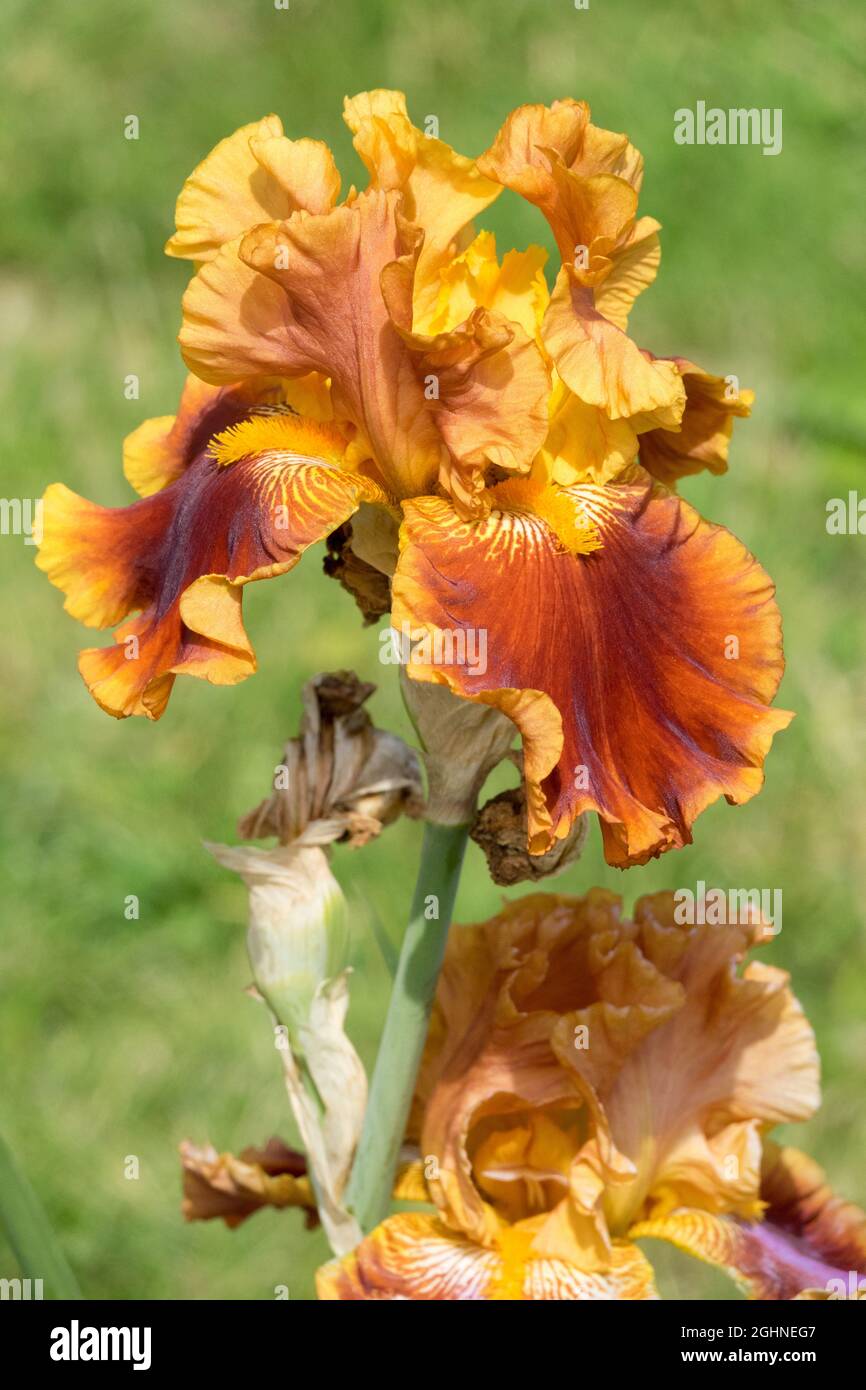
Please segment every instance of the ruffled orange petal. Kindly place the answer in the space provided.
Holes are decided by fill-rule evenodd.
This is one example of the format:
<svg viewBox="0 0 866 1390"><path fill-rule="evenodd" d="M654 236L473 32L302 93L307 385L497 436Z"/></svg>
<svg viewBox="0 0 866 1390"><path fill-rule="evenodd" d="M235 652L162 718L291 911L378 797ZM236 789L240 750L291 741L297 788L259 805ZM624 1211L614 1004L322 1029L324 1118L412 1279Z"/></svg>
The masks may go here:
<svg viewBox="0 0 866 1390"><path fill-rule="evenodd" d="M184 323L179 340L191 370L213 382L262 372L292 377L315 371L331 377L335 415L352 422L379 468L389 491L398 497L430 489L446 454L411 352L398 331L411 329L411 293L419 239L401 218L399 194L372 191L322 216L295 216L284 223L259 226L238 245L232 242L194 278L184 297Z"/></svg>
<svg viewBox="0 0 866 1390"><path fill-rule="evenodd" d="M339 196L341 180L330 149L322 141L306 138L292 140L275 133L261 133L250 141L251 150L258 163L285 192L287 207L285 212L269 213L266 219L285 217L298 210L320 215L332 209Z"/></svg>
<svg viewBox="0 0 866 1390"><path fill-rule="evenodd" d="M615 1149L600 1097L644 1039L680 1006L683 991L649 963L621 928L619 899L596 889L581 900L537 894L508 905L489 923L454 930L449 940L418 1086L419 1107L423 1103L420 1151L437 1157L439 1172L427 1184L445 1222L487 1246L503 1238L503 1223L521 1221L538 1211L529 1244L533 1255L565 1260L586 1270L605 1268L612 1246L602 1219L601 1200L606 1186L631 1182L636 1169ZM593 1174L584 1148L575 1167L566 1164L563 1180L544 1188L544 1178L533 1184L533 1171L560 1170L562 1150L574 1157L581 1145L575 1132L588 1124L594 1135ZM493 1178L498 1167L512 1167L521 1146L529 1156L527 1184L512 1182L509 1196ZM575 1048L578 1029L590 1031L592 1048ZM554 1126L543 1118L556 1112L563 1122Z"/></svg>
<svg viewBox="0 0 866 1390"><path fill-rule="evenodd" d="M556 193L551 172L550 153L554 154L571 173L585 177L601 174L615 174L639 193L643 174L643 159L626 136L594 126L590 119L590 109L585 101L555 100L549 107L539 104L527 104L517 108L506 119L491 147L477 161L484 174L510 188L541 208L549 220L554 213Z"/></svg>
<svg viewBox="0 0 866 1390"><path fill-rule="evenodd" d="M618 288L623 296L629 281L634 295L653 279L658 261L657 248L646 244L659 225L646 218L639 232L634 226L643 161L625 137L591 126L588 106L582 102L554 102L551 107L527 104L510 114L492 146L478 162L483 172L512 188L540 208L552 228L564 264L576 264L582 284L599 284L608 277L617 261L627 255L630 264ZM640 276L636 276L636 263L646 261Z"/></svg>
<svg viewBox="0 0 866 1390"><path fill-rule="evenodd" d="M286 415L281 449L220 464L203 446L174 483L126 508L103 508L78 496L61 484L49 486L44 499L44 540L36 563L67 596L66 609L88 626L107 627L128 619L115 633L114 647L82 651L78 667L100 707L118 718L139 713L156 720L164 711L176 674L183 671L218 684L235 684L255 670L255 658L241 619L242 585L292 569L305 548L326 536L353 513L361 501L382 497L375 484L336 467L345 442L333 428Z"/></svg>
<svg viewBox="0 0 866 1390"><path fill-rule="evenodd" d="M590 113L586 102L556 101L549 107L538 105L522 105L509 114L491 146L478 160L478 166L483 174L509 188L539 207L553 229L558 241L564 240L568 260L573 259L574 242L559 218L559 195L551 168L553 154L568 169L581 159Z"/></svg>
<svg viewBox="0 0 866 1390"><path fill-rule="evenodd" d="M651 217L640 217L613 257L610 272L595 291L595 306L602 316L619 328L625 330L632 305L636 299L655 279L661 261L661 248L658 233L661 225Z"/></svg>
<svg viewBox="0 0 866 1390"><path fill-rule="evenodd" d="M677 424L685 405L685 388L674 364L663 360L649 360L621 328L604 316L597 306L592 289L579 282L572 267L567 265L560 270L542 328L544 342L564 382L583 401L601 408L613 419L660 412L659 422L669 428Z"/></svg>
<svg viewBox="0 0 866 1390"><path fill-rule="evenodd" d="M686 359L673 357L673 362L683 381L686 397L681 427L678 431L654 427L640 436L640 462L647 471L666 485L674 487L680 478L706 469L715 474L727 471L728 451L735 417L748 417L754 400L754 391L739 388L735 378L723 378L706 372Z"/></svg>
<svg viewBox="0 0 866 1390"><path fill-rule="evenodd" d="M184 359L191 372L204 381L218 385L256 376L293 375L284 360L283 339L287 309L285 297L278 285L243 262L239 253L243 237L238 237L221 247L217 254L191 279L182 299L182 324L178 339Z"/></svg>
<svg viewBox="0 0 866 1390"><path fill-rule="evenodd" d="M176 233L164 247L168 255L202 262L214 258L219 248L260 223L285 218L298 209L316 213L330 210L339 195L340 179L330 151L322 142L306 139L295 141L285 138L279 117L271 115L244 126L216 146L186 180L176 204Z"/></svg>
<svg viewBox="0 0 866 1390"><path fill-rule="evenodd" d="M550 297L544 273L548 253L540 246L530 246L524 251L511 250L498 262L495 238L491 232L481 232L461 254L445 264L440 271L436 300L426 318L420 319L416 313L415 328L428 334L452 330L468 319L476 307L494 310L521 327L529 338L540 340L540 327Z"/></svg>
<svg viewBox="0 0 866 1390"><path fill-rule="evenodd" d="M665 1216L672 1208L695 1208L753 1218L759 1215L763 1135L772 1125L810 1119L820 1103L819 1064L814 1035L784 971L752 960L741 970L742 959L749 947L768 938L757 911L752 922L746 909L725 910L722 921L703 925L680 924L673 894L661 893L640 899L635 908L636 941L643 955L681 988L681 1006L646 1038L639 1052L624 1060L614 1083L602 1096L616 1146L636 1164L636 1183L607 1195L605 1207L611 1229L624 1233L642 1210L648 1216Z"/></svg>
<svg viewBox="0 0 866 1390"><path fill-rule="evenodd" d="M608 1271L590 1273L563 1261L526 1257L524 1250L489 1250L452 1233L435 1217L413 1213L391 1217L366 1238L350 1256L322 1267L317 1276L317 1295L324 1301L406 1300L419 1301L583 1301L656 1299L651 1268L636 1246L623 1244L613 1248Z"/></svg>
<svg viewBox="0 0 866 1390"><path fill-rule="evenodd" d="M415 309L419 319L427 313L436 295L438 270L455 252L457 240L465 227L501 194L499 183L481 176L474 161L455 152L448 144L414 127L408 117L405 96L397 91L377 89L344 100L344 118L352 133L354 146L369 171L371 187L402 192L405 198L405 215L424 230L424 244L420 254L415 289Z"/></svg>
<svg viewBox="0 0 866 1390"><path fill-rule="evenodd" d="M642 1222L633 1228L631 1237L667 1239L686 1252L724 1269L753 1300L787 1300L800 1297L861 1298L866 1294L866 1212L832 1194L822 1169L805 1155L793 1149L771 1150L762 1186L762 1197L767 1205L762 1222L748 1222L689 1209L678 1210L661 1219Z"/></svg>
<svg viewBox="0 0 866 1390"><path fill-rule="evenodd" d="M489 1035L479 1041L475 1026L467 1037L464 1051L451 1059L447 1070L441 1076L425 1113L421 1139L422 1152L436 1156L440 1167L436 1179L428 1179L428 1189L450 1225L486 1246L500 1238L503 1228L501 1216L489 1199L485 1200L476 1184L468 1148L469 1129L483 1120L551 1106L579 1110L587 1098L580 1077L562 1067L549 1045L550 1023L540 1015L514 1021L508 1028L491 1027ZM586 1231L583 1244L594 1245L593 1233Z"/></svg>
<svg viewBox="0 0 866 1390"><path fill-rule="evenodd" d="M394 581L394 623L429 634L428 651L435 654L438 632L441 662L414 660L407 669L414 678L446 683L458 693L503 708L523 733L530 847L540 853L567 832L577 815L593 808L601 817L607 861L625 867L690 842L696 816L722 794L735 804L750 799L763 783L762 765L775 732L788 725L790 714L769 709L783 670L779 616L768 576L733 535L702 520L682 499L635 484L520 493L525 484L507 482L491 490L492 513L481 521L463 522L445 500L427 497L405 503L401 555ZM441 633L461 634L485 634L485 663L455 660L461 644L442 645Z"/></svg>
<svg viewBox="0 0 866 1390"><path fill-rule="evenodd" d="M597 406L588 405L572 392L557 378L549 402L550 417L548 431L540 457L552 481L564 487L587 482L601 485L620 477L636 458L638 451L638 434L629 419L612 419Z"/></svg>
<svg viewBox="0 0 866 1390"><path fill-rule="evenodd" d="M535 343L517 323L507 321L502 315L480 307L473 310L464 326L430 337L414 334L404 336L417 355L417 370L426 381L435 383L435 397L430 403L431 414L449 451L440 468L439 481L461 507L471 508L483 486L484 470L491 465L510 472L527 472L547 433L549 378L548 369Z"/></svg>
<svg viewBox="0 0 866 1390"><path fill-rule="evenodd" d="M666 427L677 424L685 395L670 365L649 363L624 333L632 301L654 279L659 263L658 222L636 216L643 161L625 137L592 127L586 103L556 102L551 106L523 106L510 115L490 150L479 160L479 167L538 206L554 231L563 263L543 328L543 339L564 381L585 403L602 408L613 419L662 410Z"/></svg>
<svg viewBox="0 0 866 1390"><path fill-rule="evenodd" d="M123 469L127 480L140 496L150 496L177 479L195 456L205 448L213 434L233 424L255 406L282 403L286 400L285 384L276 382L235 383L229 386L215 387L190 374L183 388L177 415L146 420L125 439L123 449Z"/></svg>
<svg viewBox="0 0 866 1390"><path fill-rule="evenodd" d="M432 338L411 332L413 285L418 242L399 214L399 195L373 192L326 216L262 226L245 238L238 258L229 247L195 279L185 298L185 324L181 339L188 362L208 376L229 375L250 346L249 367L293 375L302 371L328 372L335 413L351 422L359 433L352 452L359 458L368 449L390 491L398 497L428 490L438 477L463 500L473 496L487 463L508 469L526 469L545 436L548 371L538 349L517 324L478 306L464 325ZM238 336L231 325L244 261L270 290L264 296L255 282L240 293L241 320L249 301L263 308L263 319L253 314ZM270 289L283 300L278 320Z"/></svg>

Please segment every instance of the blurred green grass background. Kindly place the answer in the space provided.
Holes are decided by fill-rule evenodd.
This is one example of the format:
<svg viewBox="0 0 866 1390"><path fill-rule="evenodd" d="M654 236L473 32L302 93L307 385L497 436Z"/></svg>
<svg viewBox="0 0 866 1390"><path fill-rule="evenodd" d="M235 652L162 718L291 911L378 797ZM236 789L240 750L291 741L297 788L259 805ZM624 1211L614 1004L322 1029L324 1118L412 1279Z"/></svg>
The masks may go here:
<svg viewBox="0 0 866 1390"><path fill-rule="evenodd" d="M406 89L416 121L436 113L443 138L468 154L485 148L511 106L566 95L589 99L598 124L627 130L648 161L642 208L664 223L662 273L634 311L633 334L658 353L677 351L757 389L755 418L737 428L729 476L688 482L685 495L747 542L778 581L789 663L780 703L799 714L770 755L766 791L744 808L715 807L698 822L695 846L623 876L603 865L596 828L584 860L553 885L568 892L603 883L626 896L697 882L784 889L784 929L764 957L790 969L823 1051L825 1103L821 1116L795 1134L851 1198L866 1202L864 899L864 539L826 535L825 501L862 485L866 417L863 382L864 9L854 0L835 4L693 0L689 5L597 0L580 12L567 0L293 0L285 12L266 0L159 0L150 7L114 0L36 11L22 0L7 0L1 23L5 211L0 223L0 320L5 349L0 416L4 496L37 497L54 478L105 504L131 499L119 467L121 438L143 418L173 411L184 372L174 341L186 268L161 257L180 183L207 150L242 123L276 110L290 134L323 137L333 146L347 183L362 176L340 117L342 95L382 84ZM376 633L360 629L352 603L309 556L293 577L253 587L244 606L261 665L258 676L228 691L181 679L162 723L112 722L90 700L75 670L76 651L93 639L66 616L20 537L4 536L0 740L6 789L0 803L4 920L0 945L0 1125L37 1188L90 1298L271 1298L278 1283L304 1299L325 1245L292 1214L261 1213L236 1232L181 1221L176 1143L185 1136L235 1150L290 1131L275 1052L261 1011L243 995L245 891L199 848L202 837L231 840L236 817L262 796L283 741L296 727L299 685L320 669L349 666L382 685L371 706L380 723L406 731L391 669L378 665ZM364 853L337 852L334 865L355 907L353 1032L370 1063L388 984L368 927L375 910L396 938L409 896L420 828L402 823ZM784 109L784 150L774 159L754 147L677 147L672 138L674 109L706 103ZM506 193L487 217L503 248L545 239L541 216ZM716 1276L666 1255L661 1286L678 1298L729 1294ZM500 900L472 847L457 919L489 916ZM126 374L140 376L141 400L124 400ZM14 1258L0 1239L0 1275L15 1274ZM140 117L140 140L122 138L126 115ZM124 919L126 895L140 897L140 920ZM139 1157L140 1179L124 1179L126 1156Z"/></svg>

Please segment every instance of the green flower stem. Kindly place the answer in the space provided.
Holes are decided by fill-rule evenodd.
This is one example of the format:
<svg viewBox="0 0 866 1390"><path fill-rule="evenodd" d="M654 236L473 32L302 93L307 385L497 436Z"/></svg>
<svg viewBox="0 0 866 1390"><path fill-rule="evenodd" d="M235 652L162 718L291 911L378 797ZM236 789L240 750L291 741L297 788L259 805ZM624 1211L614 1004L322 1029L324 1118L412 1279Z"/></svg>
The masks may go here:
<svg viewBox="0 0 866 1390"><path fill-rule="evenodd" d="M9 1243L21 1266L25 1278L43 1280L46 1297L58 1300L80 1300L83 1296L61 1249L46 1215L32 1187L15 1162L9 1149L0 1136L0 1224L5 1230Z"/></svg>
<svg viewBox="0 0 866 1390"><path fill-rule="evenodd" d="M397 1161L404 1135L456 896L469 829L467 825L449 826L428 822L425 827L421 862L386 1019L374 1069L368 1105L347 1194L347 1204L366 1233L377 1225L388 1213ZM428 911L431 898L437 900L438 915L432 918Z"/></svg>

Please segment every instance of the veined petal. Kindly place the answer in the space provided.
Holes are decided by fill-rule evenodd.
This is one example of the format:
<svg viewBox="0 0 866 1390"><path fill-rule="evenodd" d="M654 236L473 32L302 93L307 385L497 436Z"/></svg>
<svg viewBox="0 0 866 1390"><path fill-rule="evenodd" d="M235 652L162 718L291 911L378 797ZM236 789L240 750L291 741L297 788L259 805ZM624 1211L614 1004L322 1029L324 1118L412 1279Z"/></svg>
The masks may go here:
<svg viewBox="0 0 866 1390"><path fill-rule="evenodd" d="M317 1293L321 1300L359 1301L378 1300L445 1301L591 1301L656 1299L651 1268L636 1246L625 1244L614 1246L608 1271L589 1273L563 1261L528 1257L521 1241L516 1249L489 1250L451 1232L435 1217L413 1213L391 1217L366 1238L352 1255L324 1266L317 1275Z"/></svg>
<svg viewBox="0 0 866 1390"><path fill-rule="evenodd" d="M147 497L173 482L184 472L190 461L206 447L213 434L236 423L253 408L286 402L286 383L261 381L215 387L190 374L183 388L177 415L146 420L125 439L123 449L123 469L127 480L140 496Z"/></svg>
<svg viewBox="0 0 866 1390"><path fill-rule="evenodd" d="M739 388L735 378L723 378L706 372L687 359L671 358L682 379L686 397L680 430L653 428L640 435L640 462L646 470L668 486L674 487L680 478L706 469L716 475L727 471L728 450L735 417L748 417L754 400L754 391Z"/></svg>
<svg viewBox="0 0 866 1390"><path fill-rule="evenodd" d="M115 556L111 547L99 556L99 531L91 526L96 518L109 511L78 497L60 483L49 486L53 512L36 563L66 595L65 610L87 626L98 628L112 627L136 608L138 576ZM268 408L279 395L271 382L232 385L218 390L190 376L183 389L178 414L146 421L124 441L124 469L131 484L148 499L178 480L197 459L201 460L214 436L249 418L255 404ZM164 508L157 502L139 512L152 517ZM115 508L118 517L135 516L134 508ZM77 518L82 524L81 538L76 537Z"/></svg>
<svg viewBox="0 0 866 1390"><path fill-rule="evenodd" d="M483 1301L496 1271L496 1257L493 1252L451 1232L435 1217L420 1213L405 1213L388 1219L373 1231L353 1253L341 1260L333 1260L318 1271L316 1282L318 1298L323 1301L410 1300L427 1301Z"/></svg>
<svg viewBox="0 0 866 1390"><path fill-rule="evenodd" d="M819 1165L795 1149L771 1147L762 1185L762 1196L767 1205L763 1221L749 1222L691 1209L679 1209L660 1219L641 1222L631 1230L632 1239L653 1238L669 1240L680 1249L725 1270L751 1299L788 1300L800 1297L861 1298L866 1294L866 1212L834 1195Z"/></svg>
<svg viewBox="0 0 866 1390"><path fill-rule="evenodd" d="M421 227L425 233L415 285L415 309L420 319L428 312L437 292L437 274L441 265L454 253L456 240L463 229L501 194L500 184L482 176L473 160L455 152L448 144L417 129L408 118L405 96L399 92L379 88L344 100L344 118L352 133L354 146L369 171L370 187L403 192L407 219Z"/></svg>
<svg viewBox="0 0 866 1390"><path fill-rule="evenodd" d="M262 222L286 218L300 208L314 213L330 210L339 194L340 180L330 151L322 142L306 139L295 141L285 138L279 117L272 115L244 126L219 143L199 165L185 183L176 203L176 232L166 245L167 255L201 261L213 259L219 248Z"/></svg>
<svg viewBox="0 0 866 1390"><path fill-rule="evenodd" d="M461 521L447 501L429 497L405 503L400 559L394 581L394 623L431 636L449 634L484 633L485 662L457 662L460 646L452 640L440 663L412 661L409 676L448 684L458 694L503 708L523 733L530 847L540 853L565 834L577 815L592 808L600 814L608 862L624 867L690 842L694 818L722 794L735 804L749 799L763 784L762 764L774 735L792 716L769 708L782 674L780 623L771 582L755 560L731 534L702 520L683 500L638 484L551 490L539 501L520 498L517 482L491 489L492 512L480 521Z"/></svg>
<svg viewBox="0 0 866 1390"><path fill-rule="evenodd" d="M585 1301L656 1301L659 1297L655 1287L652 1267L637 1247L631 1244L616 1242L611 1247L608 1271L583 1271L577 1266L561 1260L539 1258L527 1261L523 1285L523 1298L529 1300Z"/></svg>
<svg viewBox="0 0 866 1390"><path fill-rule="evenodd" d="M184 297L184 325L179 339L190 369L210 381L221 381L259 373L295 377L313 371L329 376L336 418L351 421L376 463L389 491L399 497L431 488L447 453L428 406L412 353L398 331L411 329L411 293L419 239L401 218L401 194L370 191L322 216L297 214L282 224L264 224L248 234L241 244L231 243L194 278Z"/></svg>
<svg viewBox="0 0 866 1390"><path fill-rule="evenodd" d="M285 416L282 449L221 464L204 448L191 460L177 481L126 508L104 508L81 498L59 483L45 493L44 538L36 564L67 594L66 609L89 626L106 627L128 619L115 633L114 647L83 651L78 664L89 689L101 707L118 718L139 713L156 720L163 713L177 672L184 672L220 684L234 684L255 670L255 657L241 620L241 589L249 581L279 574L293 567L304 550L346 520L362 501L382 497L375 484L336 465L345 443L333 427Z"/></svg>

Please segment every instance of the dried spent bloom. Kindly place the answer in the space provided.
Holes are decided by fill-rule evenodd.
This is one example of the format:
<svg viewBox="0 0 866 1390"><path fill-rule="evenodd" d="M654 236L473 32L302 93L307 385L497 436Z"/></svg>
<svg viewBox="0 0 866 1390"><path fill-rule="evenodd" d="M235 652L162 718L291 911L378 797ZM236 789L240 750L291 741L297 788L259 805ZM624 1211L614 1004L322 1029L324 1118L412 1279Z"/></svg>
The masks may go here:
<svg viewBox="0 0 866 1390"><path fill-rule="evenodd" d="M319 675L304 686L300 734L286 744L273 793L241 820L241 834L250 837L275 835L280 843L273 849L208 844L207 848L220 863L238 873L250 890L247 941L255 985L283 1032L281 1057L289 1098L302 1136L319 1215L334 1251L351 1250L361 1232L341 1200L366 1109L367 1083L364 1068L344 1028L348 1002L346 961L348 938L347 902L329 866L328 847L339 839L362 846L402 813L418 815L422 808L420 771L416 755L397 737L374 727L363 705L375 688L348 671ZM271 1190L257 1171L239 1170L237 1159L218 1163L218 1177L261 1195ZM214 1186L212 1165L204 1176Z"/></svg>
<svg viewBox="0 0 866 1390"><path fill-rule="evenodd" d="M323 673L306 683L302 692L303 713L299 735L287 743L275 775L275 791L240 821L240 834L246 838L276 836L280 844L272 849L207 845L217 861L241 875L249 890L248 948L256 985L278 1019L297 1037L321 983L338 975L346 963L348 928L345 899L329 866L327 847L338 840L362 846L402 813L418 816L422 809L420 770L416 754L396 736L375 727L363 705L376 688L350 672Z"/></svg>
<svg viewBox="0 0 866 1390"><path fill-rule="evenodd" d="M435 1204L435 1215L417 1212L389 1217L353 1253L319 1271L319 1295L327 1299L651 1299L657 1297L650 1265L634 1241L649 1236L666 1239L728 1271L752 1298L793 1298L852 1268L866 1274L866 1214L833 1198L815 1164L790 1149L777 1150L764 1138L770 1126L811 1117L819 1103L818 1061L812 1031L789 987L786 972L742 958L767 936L761 924L684 927L675 923L672 893L639 899L632 922L623 917L619 898L597 888L581 899L538 894L519 900L482 926L452 929L408 1133L419 1155L415 1195Z"/></svg>
<svg viewBox="0 0 866 1390"><path fill-rule="evenodd" d="M222 1219L229 1229L235 1229L256 1212L269 1208L280 1210L294 1208L304 1211L306 1229L314 1229L319 1223L315 1192L308 1176L307 1158L274 1135L263 1148L247 1147L237 1156L229 1152L219 1153L212 1145L198 1146L186 1140L179 1145L183 1186L182 1214L189 1221ZM399 1166L395 1180L394 1196L413 1200L419 1190L416 1163L409 1148ZM421 1199L426 1201L426 1192L422 1192Z"/></svg>
<svg viewBox="0 0 866 1390"><path fill-rule="evenodd" d="M677 479L701 469L724 470L733 417L749 414L752 394L680 357L658 358L627 336L628 311L659 268L658 223L636 212L644 162L626 137L594 126L585 102L518 107L477 162L413 127L399 92L376 90L346 100L345 116L370 181L340 201L340 177L325 144L287 138L276 115L245 126L217 146L190 176L177 201L177 231L166 250L198 267L184 295L180 346L191 372L177 416L148 421L127 440L124 468L142 497L128 508L99 508L57 483L46 491L40 566L66 594L66 609L90 627L116 627L114 646L83 651L79 666L93 696L111 715L161 717L178 673L230 686L256 669L240 610L245 584L289 571L309 546L332 537L331 565L372 617L390 601L393 625L415 642L407 674L507 715L523 737L529 851L540 855L565 838L584 811L599 814L608 862L625 868L691 841L694 819L720 796L739 804L760 790L769 744L791 715L771 708L783 670L780 621L769 577L730 532L706 522L674 491ZM498 257L493 236L471 225L506 187L537 206L553 230L561 261L551 292L538 246ZM483 636L484 659L467 664L460 653Z"/></svg>
<svg viewBox="0 0 866 1390"><path fill-rule="evenodd" d="M360 557L352 547L353 527L349 522L326 537L328 553L323 560L324 571L329 577L337 579L343 588L353 596L367 626L374 624L390 611L391 603L390 583L388 575Z"/></svg>
<svg viewBox="0 0 866 1390"><path fill-rule="evenodd" d="M184 1196L181 1210L188 1221L221 1218L230 1229L235 1228L255 1212L267 1206L300 1208L305 1211L308 1227L317 1223L315 1197L308 1177L306 1158L274 1136L263 1149L246 1148L238 1157L229 1153L219 1154L212 1146L198 1147L186 1140L180 1144Z"/></svg>
<svg viewBox="0 0 866 1390"><path fill-rule="evenodd" d="M355 847L366 843L401 814L416 818L424 812L420 772L417 753L391 732L376 728L363 705L377 687L360 681L352 671L321 674L305 685L302 692L303 713L300 734L286 743L272 794L239 822L239 834L248 839L275 835L281 844L323 844L346 840Z"/></svg>
<svg viewBox="0 0 866 1390"><path fill-rule="evenodd" d="M526 880L535 881L557 875L579 859L586 839L588 828L585 815L575 821L567 838L556 842L552 849L540 855L530 855L527 850L527 819L525 793L522 785L504 791L490 799L476 814L470 835L484 852L491 877L498 885L510 886Z"/></svg>

